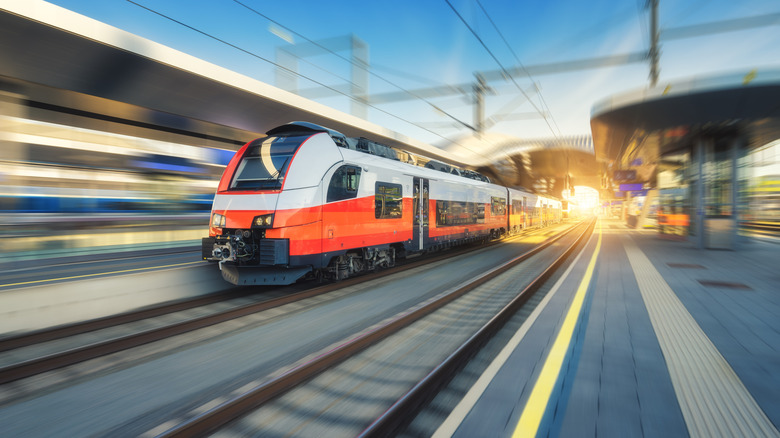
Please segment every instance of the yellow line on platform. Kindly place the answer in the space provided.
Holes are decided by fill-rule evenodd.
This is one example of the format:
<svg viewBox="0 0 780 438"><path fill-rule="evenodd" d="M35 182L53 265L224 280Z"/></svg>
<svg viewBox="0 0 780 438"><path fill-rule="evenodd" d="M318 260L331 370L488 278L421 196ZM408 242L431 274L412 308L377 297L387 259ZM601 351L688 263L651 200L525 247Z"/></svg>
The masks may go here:
<svg viewBox="0 0 780 438"><path fill-rule="evenodd" d="M597 244L584 276L577 290L568 312L541 371L539 375L513 434L513 438L526 437L535 437L539 428L566 355L591 281L601 245L602 237L601 221L599 219L599 232Z"/></svg>
<svg viewBox="0 0 780 438"><path fill-rule="evenodd" d="M33 284L61 281L107 275L142 271L175 267L203 263L200 261L195 262L190 262L168 265L143 268L139 268L124 270L81 275L49 279L28 281L26 282L12 283L0 285L0 288Z"/></svg>

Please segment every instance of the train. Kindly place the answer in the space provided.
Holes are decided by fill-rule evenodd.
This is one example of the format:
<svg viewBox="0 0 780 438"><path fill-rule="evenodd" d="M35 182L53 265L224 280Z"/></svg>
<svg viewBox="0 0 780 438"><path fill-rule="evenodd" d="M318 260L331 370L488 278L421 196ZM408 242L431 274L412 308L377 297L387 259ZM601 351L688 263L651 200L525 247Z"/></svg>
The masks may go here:
<svg viewBox="0 0 780 438"><path fill-rule="evenodd" d="M304 277L322 280L338 280L375 270L394 266L397 260L416 254L439 250L470 242L486 241L561 220L561 200L495 184L483 175L393 148L365 138L349 138L337 131L307 122L293 122L269 130L264 137L250 141L237 151L224 170L213 200L208 237L202 239L202 260L218 263L224 280L236 285L288 285Z"/></svg>

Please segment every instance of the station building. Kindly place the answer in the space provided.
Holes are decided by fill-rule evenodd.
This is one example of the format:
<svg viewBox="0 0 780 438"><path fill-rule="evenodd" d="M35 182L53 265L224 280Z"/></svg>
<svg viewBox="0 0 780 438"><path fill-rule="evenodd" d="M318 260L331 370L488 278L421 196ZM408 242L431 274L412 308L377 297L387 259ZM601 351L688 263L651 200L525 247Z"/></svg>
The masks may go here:
<svg viewBox="0 0 780 438"><path fill-rule="evenodd" d="M596 157L608 171L603 175L602 196L609 210L621 215L631 227L655 224L663 237L690 241L696 248L737 249L747 241L741 230L773 229L780 218L780 70L768 69L686 80L614 96L597 103L592 109L591 123Z"/></svg>

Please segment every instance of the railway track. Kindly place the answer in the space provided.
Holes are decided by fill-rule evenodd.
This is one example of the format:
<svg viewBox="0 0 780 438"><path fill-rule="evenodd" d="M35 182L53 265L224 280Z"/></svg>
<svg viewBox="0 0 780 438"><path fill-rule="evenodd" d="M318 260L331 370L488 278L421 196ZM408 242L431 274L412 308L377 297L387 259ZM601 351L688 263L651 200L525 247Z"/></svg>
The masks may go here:
<svg viewBox="0 0 780 438"><path fill-rule="evenodd" d="M134 348L244 317L355 285L465 254L474 250L473 246L422 258L412 259L389 270L385 270L325 285L313 287L309 284L297 284L266 292L256 297L247 299L245 289L233 288L223 294L174 303L96 320L40 331L0 340L0 353L11 355L18 349L28 349L32 346L151 319L199 309L205 306L217 305L217 310L195 317L186 316L181 320L145 330L135 330L77 346L67 345L56 351L30 357L0 366L0 385L13 382ZM233 299L238 303L225 310L220 304ZM531 233L548 234L550 229L539 229Z"/></svg>
<svg viewBox="0 0 780 438"><path fill-rule="evenodd" d="M251 388L232 395L229 399L211 405L173 427L164 426L147 435L166 437L199 436L219 430L226 436L253 433L246 430L224 432L222 428L239 418L244 417L320 375L354 357L358 354L454 302L535 256L573 233L572 229L495 268L478 276L469 282L445 291L430 299L372 327L346 341L326 350L274 377L251 386ZM473 333L466 341L438 365L363 432L362 436L389 436L399 431L413 415L416 409L430 399L443 384L516 312L567 258L592 229L593 222L578 228L581 232L556 257L553 263L544 263L547 268L534 277L532 281L481 328ZM487 297L479 300L488 301L493 298Z"/></svg>
<svg viewBox="0 0 780 438"><path fill-rule="evenodd" d="M68 337L96 331L156 317L224 301L244 295L234 289L226 293L212 295L184 301L177 302L121 314L48 329L40 330L15 336L0 339L0 352L6 351L52 341Z"/></svg>

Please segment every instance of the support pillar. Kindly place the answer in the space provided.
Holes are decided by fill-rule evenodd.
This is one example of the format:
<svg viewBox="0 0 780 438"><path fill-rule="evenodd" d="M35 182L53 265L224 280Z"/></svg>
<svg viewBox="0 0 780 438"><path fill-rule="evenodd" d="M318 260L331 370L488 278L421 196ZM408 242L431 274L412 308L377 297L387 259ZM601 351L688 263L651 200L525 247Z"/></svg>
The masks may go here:
<svg viewBox="0 0 780 438"><path fill-rule="evenodd" d="M350 94L352 95L351 108L352 115L367 120L368 116L367 98L369 83L369 49L367 43L354 35L351 35L351 49L352 61Z"/></svg>
<svg viewBox="0 0 780 438"><path fill-rule="evenodd" d="M739 203L739 186L738 163L741 151L743 150L744 139L740 135L732 141L730 146L731 168L731 184L732 188L731 195L731 208L734 226L732 227L730 239L732 243L732 250L737 250L741 245L741 240L738 232L740 216Z"/></svg>
<svg viewBox="0 0 780 438"><path fill-rule="evenodd" d="M481 74L475 74L476 81L473 87L474 97L474 123L475 133L478 138L481 136L484 131L485 122L484 117L484 95L487 89L487 85Z"/></svg>
<svg viewBox="0 0 780 438"><path fill-rule="evenodd" d="M697 176L695 184L693 204L694 209L695 233L694 240L696 248L703 249L705 245L704 232L704 219L705 209L704 198L705 200L704 192L705 179L704 172L704 158L706 146L710 146L711 140L700 137L696 139L695 150L695 164L697 171Z"/></svg>
<svg viewBox="0 0 780 438"><path fill-rule="evenodd" d="M278 65L275 71L275 85L279 88L294 93L298 93L298 83L296 74L298 70L298 58L285 47L279 47L276 51L276 61Z"/></svg>

